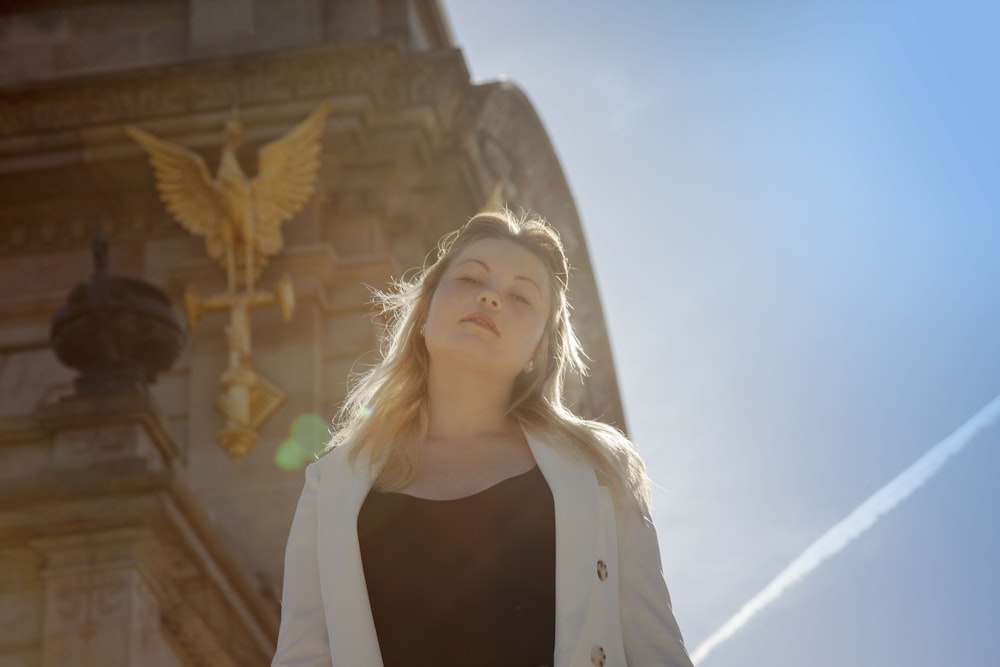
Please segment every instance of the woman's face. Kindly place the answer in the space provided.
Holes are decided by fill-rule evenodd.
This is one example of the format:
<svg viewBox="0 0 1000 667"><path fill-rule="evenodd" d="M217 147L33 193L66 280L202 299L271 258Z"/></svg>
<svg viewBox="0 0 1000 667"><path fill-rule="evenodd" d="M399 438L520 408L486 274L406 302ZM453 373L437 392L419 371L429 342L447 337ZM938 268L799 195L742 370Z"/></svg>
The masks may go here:
<svg viewBox="0 0 1000 667"><path fill-rule="evenodd" d="M543 262L531 252L518 244L504 239L483 239L469 244L457 253L444 273L430 303L424 336L432 364L445 361L475 368L496 377L511 381L533 360L539 366L538 352L552 306L551 282Z"/></svg>

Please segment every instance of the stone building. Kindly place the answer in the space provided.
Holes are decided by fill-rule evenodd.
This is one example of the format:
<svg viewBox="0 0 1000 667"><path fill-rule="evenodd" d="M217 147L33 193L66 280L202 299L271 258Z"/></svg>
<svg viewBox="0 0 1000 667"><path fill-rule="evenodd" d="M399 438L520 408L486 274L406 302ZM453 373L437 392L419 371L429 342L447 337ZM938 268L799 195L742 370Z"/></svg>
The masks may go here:
<svg viewBox="0 0 1000 667"><path fill-rule="evenodd" d="M576 208L547 134L524 93L509 83L473 84L439 1L425 0L8 0L0 5L0 666L267 665L277 636L284 542L302 482L301 468L345 392L349 375L375 356L379 323L372 318L367 285L380 286L422 261L440 235L458 226L493 197L544 215L560 229L571 256L574 318L593 365L590 379L570 388L576 411L624 424L601 308ZM219 443L228 421L217 406L232 359L231 311L204 305L227 290L227 271L207 254L205 241L179 225L160 199L148 155L125 132L132 125L200 154L214 175L224 145L223 126L236 107L246 131L237 155L250 177L258 151L326 102L315 192L282 230L283 246L265 265L255 286L275 302L248 310L252 368L268 391L250 397L256 435L244 456L231 456ZM147 388L144 374L68 369L55 355L53 340L88 363L159 352L138 349L157 335L178 348L176 358ZM51 329L56 315L89 299L99 304L85 323ZM124 301L158 314L154 334L132 310L113 310ZM108 239L94 266L92 239L99 231ZM171 299L173 310L156 298L156 287ZM277 307L292 293L295 309ZM66 299L94 273L96 280Z"/></svg>

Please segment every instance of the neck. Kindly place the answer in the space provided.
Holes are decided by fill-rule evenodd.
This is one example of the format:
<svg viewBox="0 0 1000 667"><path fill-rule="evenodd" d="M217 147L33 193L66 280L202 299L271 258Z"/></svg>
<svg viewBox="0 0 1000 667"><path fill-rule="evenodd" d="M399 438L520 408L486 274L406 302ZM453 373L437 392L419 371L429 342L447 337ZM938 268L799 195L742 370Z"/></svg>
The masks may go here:
<svg viewBox="0 0 1000 667"><path fill-rule="evenodd" d="M506 414L512 389L511 383L484 377L481 372L467 369L442 369L440 365L431 365L428 381L428 399L429 417L427 438L436 440L463 441L482 436L505 434L516 431L517 427Z"/></svg>

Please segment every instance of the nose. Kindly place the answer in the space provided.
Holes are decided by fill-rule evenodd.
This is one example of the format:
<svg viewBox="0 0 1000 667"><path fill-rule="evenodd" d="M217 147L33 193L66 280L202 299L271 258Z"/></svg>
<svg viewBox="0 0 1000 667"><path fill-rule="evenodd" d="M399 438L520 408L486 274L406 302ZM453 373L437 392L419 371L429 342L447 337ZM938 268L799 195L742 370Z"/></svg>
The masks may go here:
<svg viewBox="0 0 1000 667"><path fill-rule="evenodd" d="M490 307L495 310L500 310L502 307L502 302L498 294L491 289L485 289L478 295L478 302L483 305Z"/></svg>

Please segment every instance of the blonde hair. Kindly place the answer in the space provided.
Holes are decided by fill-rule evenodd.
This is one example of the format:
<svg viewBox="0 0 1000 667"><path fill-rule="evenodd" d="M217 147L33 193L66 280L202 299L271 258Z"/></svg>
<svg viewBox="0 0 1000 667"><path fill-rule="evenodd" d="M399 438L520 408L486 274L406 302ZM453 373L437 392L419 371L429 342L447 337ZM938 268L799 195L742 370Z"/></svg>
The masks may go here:
<svg viewBox="0 0 1000 667"><path fill-rule="evenodd" d="M649 487L645 467L624 434L609 425L579 417L563 404L563 389L566 372L586 373L585 355L570 322L570 309L567 297L569 266L558 232L540 217L516 216L505 210L478 214L459 229L444 236L438 244L436 260L411 279L397 281L391 291L375 293L375 301L387 317L387 327L382 341L382 361L356 379L337 416L337 429L328 448L352 442L349 458L354 465L362 454L378 473L376 488L396 491L409 485L420 466L421 444L428 428L427 393L429 355L419 330L427 316L431 300L452 258L466 246L482 239L502 239L521 245L539 258L547 269L553 289L552 307L543 336L547 349L532 373L518 375L512 391L508 415L529 432L547 435L552 444L592 465L601 484L609 488L619 507L625 506L624 499L633 498L643 510L649 503Z"/></svg>

